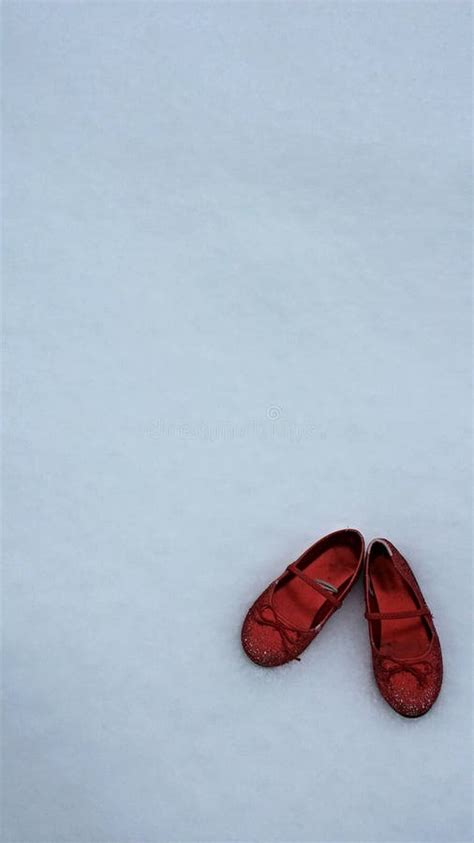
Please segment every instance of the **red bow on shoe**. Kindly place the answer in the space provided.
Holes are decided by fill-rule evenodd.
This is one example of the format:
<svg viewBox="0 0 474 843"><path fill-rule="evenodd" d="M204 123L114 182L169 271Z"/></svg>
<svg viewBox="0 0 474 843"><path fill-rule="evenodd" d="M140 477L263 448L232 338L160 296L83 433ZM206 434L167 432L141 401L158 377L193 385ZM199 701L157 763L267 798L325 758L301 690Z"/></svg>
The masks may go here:
<svg viewBox="0 0 474 843"><path fill-rule="evenodd" d="M432 666L430 662L422 659L414 664L409 663L391 656L387 656L380 660L380 665L382 669L386 674L388 679L399 673L408 672L415 677L415 678L422 687L426 685L428 677L432 672ZM388 667L383 663L388 660L394 663L394 667ZM421 665L426 666L426 670L421 669Z"/></svg>
<svg viewBox="0 0 474 843"><path fill-rule="evenodd" d="M268 603L255 609L255 618L256 622L262 625L271 627L277 630L281 637L287 655L291 657L292 652L292 648L298 639L301 633L297 630L287 626L283 621L279 619L271 604ZM290 631L296 634L297 638L295 639L290 636ZM300 661L300 657L293 656L294 659ZM264 612L268 613L266 618Z"/></svg>

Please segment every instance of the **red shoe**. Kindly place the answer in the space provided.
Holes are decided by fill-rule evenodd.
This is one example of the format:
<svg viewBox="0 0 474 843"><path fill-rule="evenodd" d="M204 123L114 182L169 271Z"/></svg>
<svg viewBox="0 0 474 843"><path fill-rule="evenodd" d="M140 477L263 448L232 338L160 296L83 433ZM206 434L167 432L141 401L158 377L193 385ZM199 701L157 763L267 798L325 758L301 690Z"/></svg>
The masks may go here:
<svg viewBox="0 0 474 843"><path fill-rule="evenodd" d="M442 682L442 657L440 644L430 611L426 604L419 586L407 562L390 541L381 538L372 540L367 550L365 572L366 617L368 621L375 679L383 697L395 711L406 717L417 717L426 713L432 706L439 694Z"/></svg>
<svg viewBox="0 0 474 843"><path fill-rule="evenodd" d="M339 607L358 577L364 557L364 539L360 533L352 529L346 529L329 534L311 546L274 581L264 591L249 610L244 622L241 635L243 648L251 660L262 666L273 667L297 659L316 636L326 622Z"/></svg>

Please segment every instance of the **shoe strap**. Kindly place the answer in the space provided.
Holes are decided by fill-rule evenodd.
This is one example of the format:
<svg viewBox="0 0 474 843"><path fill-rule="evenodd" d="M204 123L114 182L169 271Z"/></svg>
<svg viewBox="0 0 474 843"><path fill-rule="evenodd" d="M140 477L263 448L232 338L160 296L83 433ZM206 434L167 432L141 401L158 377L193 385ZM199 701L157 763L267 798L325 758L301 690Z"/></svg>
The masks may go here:
<svg viewBox="0 0 474 843"><path fill-rule="evenodd" d="M431 617L431 612L426 606L417 610L394 612L365 612L365 618L368 620L387 620L406 619L424 616L428 616Z"/></svg>
<svg viewBox="0 0 474 843"><path fill-rule="evenodd" d="M337 599L333 595L338 593L338 589L323 580L317 579L312 579L297 567L296 563L292 563L287 567L287 571L298 577L309 586L315 590L331 603L335 609L339 608L341 601Z"/></svg>

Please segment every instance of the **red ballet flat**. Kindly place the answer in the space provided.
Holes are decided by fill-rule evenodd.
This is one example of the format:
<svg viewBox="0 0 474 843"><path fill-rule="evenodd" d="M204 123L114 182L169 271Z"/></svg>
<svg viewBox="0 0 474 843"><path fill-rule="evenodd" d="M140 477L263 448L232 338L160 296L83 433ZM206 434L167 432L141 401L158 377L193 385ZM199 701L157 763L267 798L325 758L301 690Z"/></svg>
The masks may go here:
<svg viewBox="0 0 474 843"><path fill-rule="evenodd" d="M431 613L409 565L392 543L385 539L373 539L367 550L365 569L365 587L366 609L375 678L382 696L396 712L406 717L419 717L429 710L439 695L443 673L441 647Z"/></svg>
<svg viewBox="0 0 474 843"><path fill-rule="evenodd" d="M243 648L251 660L262 666L271 667L281 665L299 657L342 603L359 575L364 557L364 539L357 530L346 529L334 532L322 538L310 547L275 580L265 590L250 608L243 623L241 637Z"/></svg>

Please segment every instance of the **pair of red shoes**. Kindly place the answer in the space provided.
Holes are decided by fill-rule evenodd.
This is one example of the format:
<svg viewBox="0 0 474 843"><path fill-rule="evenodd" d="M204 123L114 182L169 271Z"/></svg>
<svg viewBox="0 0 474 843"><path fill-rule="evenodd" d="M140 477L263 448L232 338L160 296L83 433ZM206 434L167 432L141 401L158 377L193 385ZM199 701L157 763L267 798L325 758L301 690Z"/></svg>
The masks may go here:
<svg viewBox="0 0 474 843"><path fill-rule="evenodd" d="M251 660L260 665L270 667L281 665L299 657L342 603L357 579L364 564L366 612L375 678L381 694L394 710L405 717L417 717L426 713L437 699L442 683L442 658L440 644L431 613L408 563L390 541L382 538L373 539L365 553L364 538L357 530L346 529L331 533L315 543L266 588L247 613L242 629L243 648Z"/></svg>

